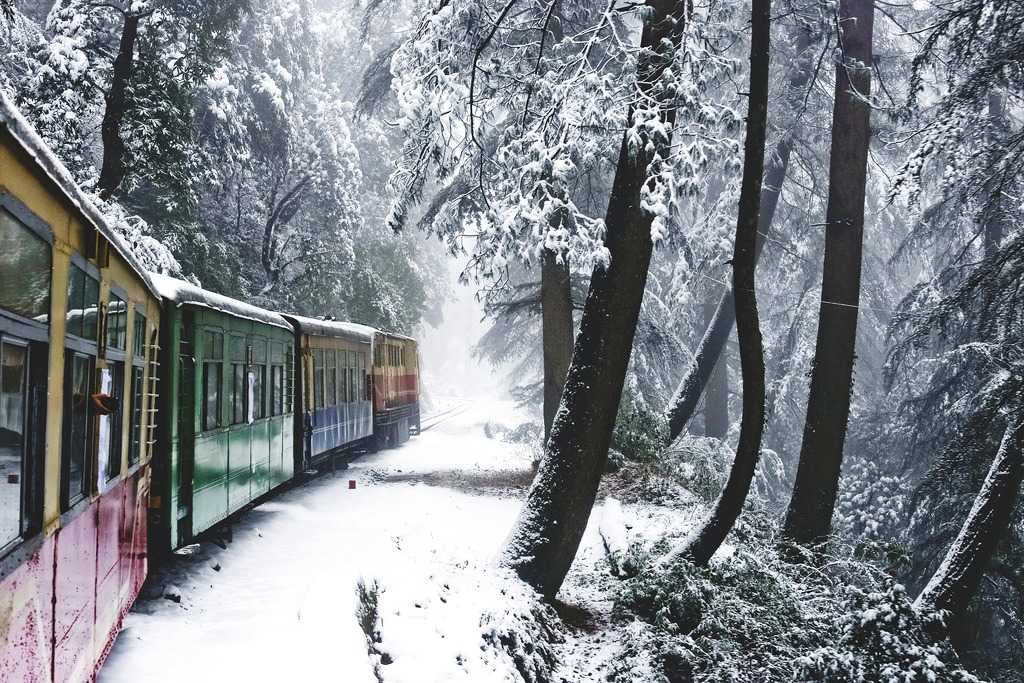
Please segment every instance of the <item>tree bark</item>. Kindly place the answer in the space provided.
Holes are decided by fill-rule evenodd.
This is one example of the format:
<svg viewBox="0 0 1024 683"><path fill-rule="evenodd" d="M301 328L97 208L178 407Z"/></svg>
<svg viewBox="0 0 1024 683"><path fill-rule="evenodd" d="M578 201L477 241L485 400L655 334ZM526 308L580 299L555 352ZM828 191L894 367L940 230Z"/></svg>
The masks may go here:
<svg viewBox="0 0 1024 683"><path fill-rule="evenodd" d="M915 607L931 610L948 610L954 617L963 615L977 589L999 541L1011 521L1024 470L1024 419L1018 417L1006 430L996 456L960 532L940 566L916 600Z"/></svg>
<svg viewBox="0 0 1024 683"><path fill-rule="evenodd" d="M993 255L998 248L1003 236L1006 217L1003 199L997 195L1003 191L996 182L990 182L987 188L989 195L986 208L982 213L983 229L983 251L985 258ZM989 140L990 145L989 172L995 178L994 170L1002 157L996 147L1005 130L1005 95L996 89L988 94L988 116L990 129Z"/></svg>
<svg viewBox="0 0 1024 683"><path fill-rule="evenodd" d="M793 494L788 509L783 532L785 541L806 545L822 543L829 537L841 466L850 404L860 288L867 162L870 137L870 106L865 99L870 97L874 0L840 0L839 17L842 63L837 66L832 134L822 289L818 331L809 392L806 422Z"/></svg>
<svg viewBox="0 0 1024 683"><path fill-rule="evenodd" d="M549 250L545 250L542 257L541 270L541 294L544 379L544 438L546 443L549 436L555 415L558 409L573 351L573 316L571 294L570 273L566 256L559 262L557 255Z"/></svg>
<svg viewBox="0 0 1024 683"><path fill-rule="evenodd" d="M709 516L685 542L680 555L697 565L705 565L725 539L742 510L759 460L765 408L765 369L755 290L760 199L763 180L769 80L770 18L771 0L752 0L751 19L750 83L743 173L733 258L733 286L743 389L741 429L735 459L725 486Z"/></svg>
<svg viewBox="0 0 1024 683"><path fill-rule="evenodd" d="M697 406L727 343L735 321L735 307L732 289L727 289L721 296L714 314L707 326L694 359L680 383L664 414L669 425L669 442L673 441L683 432L695 413ZM755 259L759 259L766 237L770 232L788 169L793 143L793 130L784 134L775 147L767 167L760 202L758 236ZM800 65L790 78L790 107L796 113L803 102L797 95L807 87L812 75L812 63L808 55L804 55L811 43L811 34L801 29L797 41L797 50L801 55Z"/></svg>
<svg viewBox="0 0 1024 683"><path fill-rule="evenodd" d="M128 92L134 69L134 52L138 34L140 16L126 11L117 57L115 57L110 88L105 97L105 105L101 128L101 134L103 145L103 155L100 175L97 186L102 198L108 199L116 193L121 186L126 175L126 148L121 132L127 105Z"/></svg>
<svg viewBox="0 0 1024 683"><path fill-rule="evenodd" d="M729 424L728 401L728 357L727 353L721 353L709 377L707 388L705 392L704 409L705 436L724 440L728 432ZM709 329L712 325L718 306L717 300L704 303L705 322Z"/></svg>
<svg viewBox="0 0 1024 683"><path fill-rule="evenodd" d="M607 231L605 241L611 263L595 268L560 406L545 448L545 453L523 509L506 542L499 561L548 598L555 597L574 558L589 517L606 460L643 297L652 250L650 228L654 217L642 208L641 193L652 160L669 158L671 133L654 138L648 126L636 126L636 102L655 103L665 131L671 131L676 115L670 95L659 83L680 43L689 0L650 0L642 34L635 99L628 116L630 125L624 134L606 217ZM636 145L630 143L632 136L640 137Z"/></svg>

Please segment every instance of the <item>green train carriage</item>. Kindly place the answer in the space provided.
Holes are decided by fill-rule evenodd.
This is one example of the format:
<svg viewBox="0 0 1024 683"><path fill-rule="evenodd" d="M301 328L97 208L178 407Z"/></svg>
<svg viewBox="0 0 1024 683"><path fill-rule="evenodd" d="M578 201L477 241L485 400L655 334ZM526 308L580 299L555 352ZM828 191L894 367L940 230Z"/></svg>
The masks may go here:
<svg viewBox="0 0 1024 683"><path fill-rule="evenodd" d="M293 372L294 334L291 325L280 315L199 288L188 283L163 276L153 276L164 302L166 324L161 327L161 403L158 445L160 470L154 473L155 486L152 501L152 549L165 551L189 543L198 535L292 478L294 470Z"/></svg>

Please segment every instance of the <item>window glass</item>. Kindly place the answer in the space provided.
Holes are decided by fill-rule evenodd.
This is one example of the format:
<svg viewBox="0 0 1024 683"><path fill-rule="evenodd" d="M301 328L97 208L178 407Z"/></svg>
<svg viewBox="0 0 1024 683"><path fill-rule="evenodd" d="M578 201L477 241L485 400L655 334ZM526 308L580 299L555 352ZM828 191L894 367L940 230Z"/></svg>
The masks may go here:
<svg viewBox="0 0 1024 683"><path fill-rule="evenodd" d="M294 368L292 350L291 346L287 345L285 351L285 366L283 372L284 412L287 413L292 412L293 408L292 402L293 400L293 380Z"/></svg>
<svg viewBox="0 0 1024 683"><path fill-rule="evenodd" d="M331 349L325 349L324 353L326 370L325 404L330 406L339 404L339 393L342 403L344 400L343 391L338 391L344 387L339 387L338 380L338 362L336 350Z"/></svg>
<svg viewBox="0 0 1024 683"><path fill-rule="evenodd" d="M350 350L347 354L347 368L346 378L348 386L348 394L351 401L357 400L358 388L356 384L356 380L357 352Z"/></svg>
<svg viewBox="0 0 1024 683"><path fill-rule="evenodd" d="M124 365L120 362L111 362L100 374L99 400L102 406L99 424L99 451L103 457L103 469L99 483L108 482L119 476L121 468L121 414L124 372Z"/></svg>
<svg viewBox="0 0 1024 683"><path fill-rule="evenodd" d="M205 334L205 356L211 360L222 360L224 357L224 345L223 334L218 332L208 331Z"/></svg>
<svg viewBox="0 0 1024 683"><path fill-rule="evenodd" d="M242 363L246 363L246 346L245 339L242 337L230 336L230 360L235 362Z"/></svg>
<svg viewBox="0 0 1024 683"><path fill-rule="evenodd" d="M220 413L221 397L221 363L215 362L207 362L203 364L204 388L203 421L203 430L209 430L217 428L221 423Z"/></svg>
<svg viewBox="0 0 1024 683"><path fill-rule="evenodd" d="M139 309L136 309L134 318L133 331L133 353L135 357L142 358L146 356L145 346L146 319Z"/></svg>
<svg viewBox="0 0 1024 683"><path fill-rule="evenodd" d="M141 460L144 392L144 367L135 365L132 369L131 380L131 395L132 399L131 410L131 431L129 449L129 465L133 466Z"/></svg>
<svg viewBox="0 0 1024 683"><path fill-rule="evenodd" d="M99 283L82 269L72 263L69 270L69 278L67 312L67 333L93 341L97 340L97 313L99 290Z"/></svg>
<svg viewBox="0 0 1024 683"><path fill-rule="evenodd" d="M51 257L50 245L5 210L0 209L0 307L22 316L48 323L50 301Z"/></svg>
<svg viewBox="0 0 1024 683"><path fill-rule="evenodd" d="M69 352L67 361L65 395L65 440L63 453L64 465L64 501L65 509L69 508L88 493L86 470L89 460L90 423L93 412L91 400L94 360L87 355Z"/></svg>
<svg viewBox="0 0 1024 683"><path fill-rule="evenodd" d="M260 419L267 416L266 403L266 376L267 370L265 365L255 365L252 370L254 384L253 389L254 410L253 415L254 419Z"/></svg>
<svg viewBox="0 0 1024 683"><path fill-rule="evenodd" d="M366 352L359 352L358 357L357 382L358 400L363 401L367 400L366 391Z"/></svg>
<svg viewBox="0 0 1024 683"><path fill-rule="evenodd" d="M232 371L232 419L231 424L239 424L246 421L246 412L247 388L245 364L236 363L231 365Z"/></svg>
<svg viewBox="0 0 1024 683"><path fill-rule="evenodd" d="M283 392L282 379L283 369L280 365L275 365L270 367L270 412L271 416L275 416L283 414Z"/></svg>
<svg viewBox="0 0 1024 683"><path fill-rule="evenodd" d="M324 407L324 358L322 349L314 349L313 354L314 380L314 407L318 409Z"/></svg>
<svg viewBox="0 0 1024 683"><path fill-rule="evenodd" d="M106 344L108 348L120 350L124 351L126 347L127 325L127 306L125 302L115 294L111 292L107 312L107 325Z"/></svg>
<svg viewBox="0 0 1024 683"><path fill-rule="evenodd" d="M27 484L26 477L26 410L28 394L27 369L27 347L5 341L0 344L0 488L0 534L0 548L22 535L24 514L23 505Z"/></svg>

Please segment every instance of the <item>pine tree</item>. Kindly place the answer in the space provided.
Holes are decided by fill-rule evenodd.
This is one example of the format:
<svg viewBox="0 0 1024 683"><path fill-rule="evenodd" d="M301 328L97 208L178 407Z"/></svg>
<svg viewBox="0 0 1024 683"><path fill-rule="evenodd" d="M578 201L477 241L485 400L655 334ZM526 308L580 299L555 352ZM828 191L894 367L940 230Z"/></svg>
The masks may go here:
<svg viewBox="0 0 1024 683"><path fill-rule="evenodd" d="M833 118L823 280L815 356L813 363L805 429L795 483L784 527L785 539L800 544L823 543L829 535L839 479L851 397L859 299L868 149L870 140L872 42L874 9L872 0L841 0L839 10L841 61L837 66Z"/></svg>

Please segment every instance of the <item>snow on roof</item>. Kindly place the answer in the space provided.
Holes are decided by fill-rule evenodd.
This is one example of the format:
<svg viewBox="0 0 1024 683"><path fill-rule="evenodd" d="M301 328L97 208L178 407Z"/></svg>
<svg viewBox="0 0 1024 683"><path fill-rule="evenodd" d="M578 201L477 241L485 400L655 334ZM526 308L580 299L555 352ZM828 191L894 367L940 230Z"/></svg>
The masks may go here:
<svg viewBox="0 0 1024 683"><path fill-rule="evenodd" d="M383 336L388 338L395 339L417 343L415 338L401 334L397 333L378 330L377 332Z"/></svg>
<svg viewBox="0 0 1024 683"><path fill-rule="evenodd" d="M292 314L284 314L285 318L297 325L302 333L318 336L348 339L364 343L372 343L373 337L377 330L371 327L355 323L331 320L316 319Z"/></svg>
<svg viewBox="0 0 1024 683"><path fill-rule="evenodd" d="M95 206L74 180L70 172L48 146L39 136L31 125L21 114L5 93L0 92L0 126L7 131L18 145L35 163L73 206L77 208L82 217L110 242L121 258L128 263L153 294L157 294L156 288L149 274L141 265L121 235L109 225L103 215Z"/></svg>
<svg viewBox="0 0 1024 683"><path fill-rule="evenodd" d="M291 331L292 327L285 318L277 313L201 288L188 282L160 274L149 273L159 295L165 299L174 302L177 306L190 305L203 307L237 317L251 320L283 328Z"/></svg>

